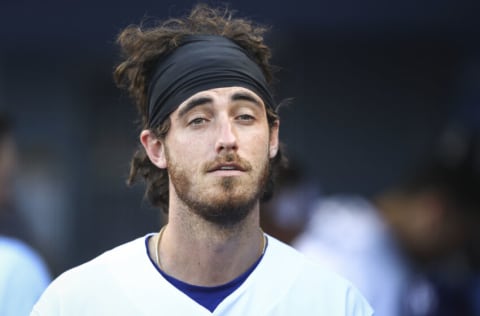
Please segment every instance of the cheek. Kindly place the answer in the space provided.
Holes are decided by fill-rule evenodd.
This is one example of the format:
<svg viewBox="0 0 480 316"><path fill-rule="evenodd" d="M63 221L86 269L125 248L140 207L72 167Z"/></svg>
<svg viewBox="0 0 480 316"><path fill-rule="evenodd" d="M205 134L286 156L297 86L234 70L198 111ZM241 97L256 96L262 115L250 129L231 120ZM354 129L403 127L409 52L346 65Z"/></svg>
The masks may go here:
<svg viewBox="0 0 480 316"><path fill-rule="evenodd" d="M188 138L183 139L181 138L171 139L169 143L167 148L169 164L173 164L178 167L191 169L195 169L195 166L199 166L202 160L206 159L207 155L207 149L208 147L205 142L201 138L197 137L197 138Z"/></svg>
<svg viewBox="0 0 480 316"><path fill-rule="evenodd" d="M270 146L270 136L268 130L269 129L265 129L253 134L251 138L250 143L256 147L259 151L264 148L268 150Z"/></svg>
<svg viewBox="0 0 480 316"><path fill-rule="evenodd" d="M246 153L250 157L258 161L268 160L270 151L268 138L264 135L259 133L250 139L247 140L239 147L243 147L243 151L241 150L239 154L242 156L242 152Z"/></svg>
<svg viewBox="0 0 480 316"><path fill-rule="evenodd" d="M189 149L194 150L214 148L215 141L218 137L215 129L211 128L205 128L205 129L192 132L191 131L187 131L180 133L179 132L177 137L173 140L178 148L184 150L189 151Z"/></svg>

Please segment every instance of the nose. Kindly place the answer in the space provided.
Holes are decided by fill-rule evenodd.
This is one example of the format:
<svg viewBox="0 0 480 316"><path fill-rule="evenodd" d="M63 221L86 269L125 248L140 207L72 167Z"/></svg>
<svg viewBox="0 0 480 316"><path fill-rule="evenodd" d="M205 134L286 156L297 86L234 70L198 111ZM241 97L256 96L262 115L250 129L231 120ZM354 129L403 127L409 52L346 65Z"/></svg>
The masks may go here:
<svg viewBox="0 0 480 316"><path fill-rule="evenodd" d="M222 151L226 151L237 150L238 148L236 132L232 123L228 118L224 118L219 121L218 134L218 138L216 144L216 149L217 153L221 153Z"/></svg>

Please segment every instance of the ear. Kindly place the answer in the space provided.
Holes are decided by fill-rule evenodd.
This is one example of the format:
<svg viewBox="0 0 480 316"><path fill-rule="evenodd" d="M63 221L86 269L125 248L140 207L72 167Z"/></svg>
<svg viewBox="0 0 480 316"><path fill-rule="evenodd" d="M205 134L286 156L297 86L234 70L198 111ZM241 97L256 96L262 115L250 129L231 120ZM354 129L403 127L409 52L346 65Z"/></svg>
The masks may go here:
<svg viewBox="0 0 480 316"><path fill-rule="evenodd" d="M145 150L147 155L152 163L156 166L161 169L165 169L167 166L165 151L165 147L162 141L158 139L152 131L148 130L143 130L140 135L140 140Z"/></svg>
<svg viewBox="0 0 480 316"><path fill-rule="evenodd" d="M280 121L276 120L272 126L270 127L270 131L269 152L269 157L270 159L274 158L277 154L278 153L279 141L279 129Z"/></svg>

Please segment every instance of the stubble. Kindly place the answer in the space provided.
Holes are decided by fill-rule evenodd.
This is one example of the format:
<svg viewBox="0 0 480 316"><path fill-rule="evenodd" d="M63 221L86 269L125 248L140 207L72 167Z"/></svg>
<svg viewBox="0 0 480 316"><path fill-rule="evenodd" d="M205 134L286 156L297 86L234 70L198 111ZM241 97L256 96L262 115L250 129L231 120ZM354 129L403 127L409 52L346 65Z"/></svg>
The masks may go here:
<svg viewBox="0 0 480 316"><path fill-rule="evenodd" d="M206 191L211 188L202 187L202 184L194 183L193 177L190 176L187 171L179 166L171 159L167 152L167 157L169 169L169 176L178 197L188 208L192 212L196 214L205 220L222 228L230 228L239 224L252 212L256 204L264 192L269 177L270 169L268 157L267 156L257 171L246 161L241 158L235 153L229 153L223 156L220 156L214 161L207 163L202 167L202 173L201 177L205 177L213 165L224 162L234 163L239 165L254 177L251 181L247 182L237 177L222 177L212 186L218 186L215 194L207 194Z"/></svg>

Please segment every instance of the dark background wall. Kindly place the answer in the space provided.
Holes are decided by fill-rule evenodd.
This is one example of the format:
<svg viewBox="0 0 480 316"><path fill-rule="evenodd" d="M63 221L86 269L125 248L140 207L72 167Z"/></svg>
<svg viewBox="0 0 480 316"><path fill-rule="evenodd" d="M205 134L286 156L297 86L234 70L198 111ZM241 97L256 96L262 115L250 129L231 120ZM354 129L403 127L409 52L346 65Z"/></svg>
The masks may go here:
<svg viewBox="0 0 480 316"><path fill-rule="evenodd" d="M229 5L243 15L273 26L266 41L273 47L273 63L281 67L276 87L277 99L293 98L293 104L281 110L281 135L287 146L288 154L301 164L321 185L326 193L350 192L371 195L397 180L417 159L430 150L430 145L444 125L459 117L478 117L480 72L479 36L480 32L479 6L476 1L439 0L435 1L303 1L232 1ZM111 74L118 57L114 41L120 29L145 17L167 17L185 13L195 1L21 1L3 0L0 4L0 106L11 113L15 120L21 160L18 188L18 206L36 243L48 259L55 274L82 262L119 243L158 229L162 218L142 200L143 186L127 189L125 182L130 157L137 145L138 131L134 123L135 111L127 97L114 87Z"/></svg>

